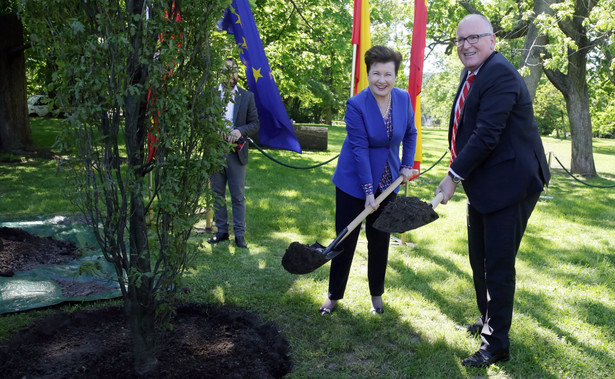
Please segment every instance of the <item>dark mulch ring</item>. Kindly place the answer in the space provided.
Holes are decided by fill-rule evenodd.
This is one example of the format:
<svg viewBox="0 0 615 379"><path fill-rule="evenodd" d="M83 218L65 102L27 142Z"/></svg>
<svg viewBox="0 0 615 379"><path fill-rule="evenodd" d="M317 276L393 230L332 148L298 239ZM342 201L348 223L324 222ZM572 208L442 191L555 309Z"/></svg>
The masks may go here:
<svg viewBox="0 0 615 379"><path fill-rule="evenodd" d="M265 322L258 316L247 311L230 307L192 304L186 304L178 307L171 331L163 332L159 335L157 357L160 363L159 378L276 378L285 376L292 368L288 342L280 333L275 324ZM5 340L0 341L0 378L128 378L135 377L130 333L123 307L107 307L96 310L87 310L70 313L59 312L36 321L29 327L13 334ZM52 240L46 239L47 250L39 240L11 230L11 235L17 234L23 238L3 237L4 250L0 244L1 267L7 271L19 271L26 267L65 261L67 249L49 249ZM77 292L91 291L92 288L72 289Z"/></svg>
<svg viewBox="0 0 615 379"><path fill-rule="evenodd" d="M274 324L261 321L257 316L237 309L199 305L183 305L178 308L177 315L173 322L173 330L160 334L158 358L160 365L159 378L281 378L291 370L292 364L288 355L289 345L285 338L281 336ZM3 341L0 346L1 377L8 378L128 378L135 377L130 334L122 307L70 313L55 314L42 319L29 328L17 333L8 341Z"/></svg>

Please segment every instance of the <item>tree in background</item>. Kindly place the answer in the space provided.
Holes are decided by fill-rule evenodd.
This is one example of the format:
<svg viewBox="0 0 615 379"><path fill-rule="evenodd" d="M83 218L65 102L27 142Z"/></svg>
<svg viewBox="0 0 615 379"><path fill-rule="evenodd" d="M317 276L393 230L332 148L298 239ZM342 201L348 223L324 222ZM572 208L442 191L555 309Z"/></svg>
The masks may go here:
<svg viewBox="0 0 615 379"><path fill-rule="evenodd" d="M28 115L24 51L27 47L23 38L23 24L17 13L17 2L12 0L0 0L0 152L15 152L19 153L32 150L33 146Z"/></svg>
<svg viewBox="0 0 615 379"><path fill-rule="evenodd" d="M572 172L590 177L596 175L592 147L592 122L589 97L590 89L588 71L592 71L598 62L597 57L606 57L605 47L611 46L604 41L612 41L615 9L615 3L608 1L583 1L577 0L518 2L511 0L504 0L496 2L482 2L460 1L458 6L452 3L439 3L430 13L429 28L436 28L435 34L444 42L446 35L454 36L456 23L449 20L458 20L466 14L481 12L491 19L499 41L498 50L506 55L521 68L525 66L526 82L531 93L535 93L543 71L550 81L561 93L565 99L572 140ZM609 67L613 63L604 63Z"/></svg>
<svg viewBox="0 0 615 379"><path fill-rule="evenodd" d="M252 8L257 26L260 33L264 48L281 94L290 117L298 122L322 122L330 124L334 117L339 117L339 113L348 97L352 52L350 42L352 26L352 16L346 3L330 0L256 0L256 6Z"/></svg>
<svg viewBox="0 0 615 379"><path fill-rule="evenodd" d="M208 175L218 168L229 146L218 137L225 126L222 118L223 102L218 91L225 54L222 44L226 37L214 32L226 0L179 2L161 0L72 2L70 6L59 0L25 2L24 18L29 23L33 44L42 57L53 56L57 67L53 83L57 102L68 115L64 123L63 146L76 146L77 156L69 159L64 166L73 170L77 202L94 233L106 259L114 264L131 330L136 373L145 376L154 373L158 365L155 353L155 325L166 325L173 312L173 303L182 273L189 265L195 246L188 245L188 239L202 209L201 195L206 191Z"/></svg>
<svg viewBox="0 0 615 379"><path fill-rule="evenodd" d="M550 82L543 76L541 83L538 87L533 101L535 118L539 128L541 135L551 135L555 130L555 134L558 138L567 139L569 132L569 128L566 122L567 117L565 117L566 109L566 104L564 99L560 92L556 90Z"/></svg>

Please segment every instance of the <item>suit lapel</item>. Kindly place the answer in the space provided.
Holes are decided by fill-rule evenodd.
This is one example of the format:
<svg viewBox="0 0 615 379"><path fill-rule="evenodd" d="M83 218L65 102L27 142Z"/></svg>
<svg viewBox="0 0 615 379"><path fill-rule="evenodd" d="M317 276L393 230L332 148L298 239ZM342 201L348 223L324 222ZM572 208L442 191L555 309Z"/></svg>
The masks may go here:
<svg viewBox="0 0 615 379"><path fill-rule="evenodd" d="M376 99L368 88L367 90L366 103L365 109L369 111L366 112L368 119L368 121L366 126L367 128L375 131L379 129L386 134L386 127L383 119L380 112Z"/></svg>
<svg viewBox="0 0 615 379"><path fill-rule="evenodd" d="M235 95L235 100L233 112L233 124L236 125L236 120L239 110L242 100L242 91L241 91L238 86L237 92Z"/></svg>

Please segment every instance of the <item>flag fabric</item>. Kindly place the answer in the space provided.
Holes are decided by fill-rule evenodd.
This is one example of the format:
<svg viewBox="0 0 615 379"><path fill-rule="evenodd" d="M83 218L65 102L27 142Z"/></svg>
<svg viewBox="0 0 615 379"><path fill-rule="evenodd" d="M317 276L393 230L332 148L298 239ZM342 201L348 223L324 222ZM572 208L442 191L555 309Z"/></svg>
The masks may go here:
<svg viewBox="0 0 615 379"><path fill-rule="evenodd" d="M421 121L421 106L420 97L422 86L424 56L424 52L426 44L426 33L427 11L426 0L415 0L414 22L413 27L411 51L410 63L409 84L408 90L411 100L415 115L415 124L417 131L417 143L413 168L420 171L420 164L422 161L422 144Z"/></svg>
<svg viewBox="0 0 615 379"><path fill-rule="evenodd" d="M240 58L245 67L246 76L249 90L254 93L260 123L259 140L262 145L301 153L301 149L289 117L284 106L278 89L272 74L255 22L248 0L233 0L230 7L225 10L223 18L219 23L219 27L228 33L233 34L236 42L240 48Z"/></svg>
<svg viewBox="0 0 615 379"><path fill-rule="evenodd" d="M371 48L370 15L368 0L354 0L354 4L353 25L351 43L352 45L356 45L356 58L353 70L353 75L352 79L354 86L354 91L353 96L368 86L366 66L365 67L364 58L365 52Z"/></svg>

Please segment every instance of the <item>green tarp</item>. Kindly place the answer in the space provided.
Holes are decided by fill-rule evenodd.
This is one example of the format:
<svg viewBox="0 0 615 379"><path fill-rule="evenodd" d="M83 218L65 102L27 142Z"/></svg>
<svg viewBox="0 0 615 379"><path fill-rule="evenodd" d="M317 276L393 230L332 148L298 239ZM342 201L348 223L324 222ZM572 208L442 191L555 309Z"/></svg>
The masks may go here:
<svg viewBox="0 0 615 379"><path fill-rule="evenodd" d="M93 234L86 224L81 222L74 222L70 219L62 216L51 216L34 219L0 219L0 226L21 229L38 236L73 242L80 248L82 255L80 259L59 265L47 265L38 267L28 271L17 272L11 277L0 277L0 314L20 311L48 306L70 301L88 301L115 298L121 296L113 266L105 260L97 244ZM97 269L85 274L79 274L79 270L83 263L96 263Z"/></svg>

